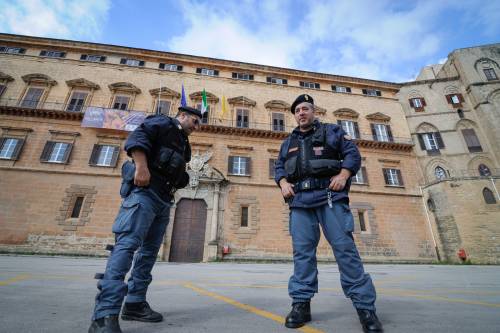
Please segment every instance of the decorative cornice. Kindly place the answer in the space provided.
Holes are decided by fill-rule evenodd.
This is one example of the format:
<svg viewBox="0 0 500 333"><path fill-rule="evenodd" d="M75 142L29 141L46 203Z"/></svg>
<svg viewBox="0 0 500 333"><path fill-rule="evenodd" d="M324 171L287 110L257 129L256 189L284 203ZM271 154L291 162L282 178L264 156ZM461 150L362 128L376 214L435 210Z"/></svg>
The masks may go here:
<svg viewBox="0 0 500 333"><path fill-rule="evenodd" d="M212 93L206 91L205 93L207 98L207 102L210 103L217 103L219 102L219 98L215 95ZM202 99L202 91L197 91L199 92L195 92L189 95L190 99L196 101L201 101Z"/></svg>
<svg viewBox="0 0 500 333"><path fill-rule="evenodd" d="M350 118L355 119L359 117L359 113L351 109L347 108L342 108L333 112L334 116L338 117L339 118Z"/></svg>
<svg viewBox="0 0 500 333"><path fill-rule="evenodd" d="M79 136L82 134L78 132L72 132L56 130L49 130L49 133L53 135L58 135L75 136Z"/></svg>
<svg viewBox="0 0 500 333"><path fill-rule="evenodd" d="M366 119L373 121L380 121L387 122L391 120L391 117L379 112L375 112L377 113L373 113L366 116Z"/></svg>
<svg viewBox="0 0 500 333"><path fill-rule="evenodd" d="M78 78L80 79L75 79L66 81L66 84L70 87L82 87L91 89L96 90L100 89L100 87L99 85L95 83L90 81L83 78Z"/></svg>
<svg viewBox="0 0 500 333"><path fill-rule="evenodd" d="M291 105L288 103L284 101L280 100L273 100L266 102L264 105L265 108L270 109L290 109Z"/></svg>
<svg viewBox="0 0 500 333"><path fill-rule="evenodd" d="M231 127L212 125L202 125L200 131L201 132L212 133L216 134L241 136L263 138L279 139L281 140L285 139L290 133L284 132L272 131L266 130L246 128Z"/></svg>
<svg viewBox="0 0 500 333"><path fill-rule="evenodd" d="M251 146L243 146L231 145L226 146L230 149L239 150L252 150L255 149Z"/></svg>
<svg viewBox="0 0 500 333"><path fill-rule="evenodd" d="M165 97L180 98L181 94L178 92L171 89L167 87L161 87L161 91L160 93L160 88L150 89L149 91L152 96L158 96L159 92L161 96Z"/></svg>
<svg viewBox="0 0 500 333"><path fill-rule="evenodd" d="M14 79L13 77L0 71L0 81L7 82L13 81Z"/></svg>
<svg viewBox="0 0 500 333"><path fill-rule="evenodd" d="M352 140L357 144L358 147L360 147L372 149L377 149L397 151L401 151L408 152L412 151L413 147L413 144L401 143L376 141L357 139Z"/></svg>
<svg viewBox="0 0 500 333"><path fill-rule="evenodd" d="M327 110L323 108L316 105L314 105L314 112L317 114L321 115L325 115L327 111Z"/></svg>
<svg viewBox="0 0 500 333"><path fill-rule="evenodd" d="M227 100L229 104L234 104L232 105L239 104L246 106L250 106L255 107L257 102L244 96L239 96L237 97L230 98Z"/></svg>
<svg viewBox="0 0 500 333"><path fill-rule="evenodd" d="M440 78L436 79L432 79L415 81L408 82L402 83L401 84L402 87L407 86L420 85L427 84L431 84L439 82L456 81L460 79L460 77L458 76L454 76L452 77Z"/></svg>
<svg viewBox="0 0 500 333"><path fill-rule="evenodd" d="M27 83L28 84L34 83L39 84L43 84L49 86L53 86L57 84L57 81L54 80L48 76L44 74L39 73L35 73L33 74L29 74L22 76L23 81Z"/></svg>
<svg viewBox="0 0 500 333"><path fill-rule="evenodd" d="M117 91L127 92L129 93L138 94L142 93L140 89L134 85L128 82L118 82L108 85L109 89L114 93Z"/></svg>

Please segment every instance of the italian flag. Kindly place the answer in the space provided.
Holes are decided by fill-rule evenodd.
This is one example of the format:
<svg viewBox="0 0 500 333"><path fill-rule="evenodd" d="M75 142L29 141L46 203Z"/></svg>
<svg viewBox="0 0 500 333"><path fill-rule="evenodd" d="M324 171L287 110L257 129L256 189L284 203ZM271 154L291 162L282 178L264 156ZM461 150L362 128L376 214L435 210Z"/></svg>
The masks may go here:
<svg viewBox="0 0 500 333"><path fill-rule="evenodd" d="M208 106L206 93L205 89L203 89L202 96L201 112L203 115L206 111L207 113Z"/></svg>

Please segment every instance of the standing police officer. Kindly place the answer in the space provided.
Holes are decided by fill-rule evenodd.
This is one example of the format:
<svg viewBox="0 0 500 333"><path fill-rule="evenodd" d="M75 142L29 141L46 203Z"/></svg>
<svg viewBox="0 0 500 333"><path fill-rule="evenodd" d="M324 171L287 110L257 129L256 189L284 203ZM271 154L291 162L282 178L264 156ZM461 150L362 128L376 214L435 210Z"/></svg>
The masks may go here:
<svg viewBox="0 0 500 333"><path fill-rule="evenodd" d="M124 199L112 228L115 235L115 244L111 251L104 274L100 277L96 302L89 333L121 333L118 318L123 300L127 296L122 313L122 320L134 320L146 322L158 322L163 320L162 315L151 309L146 300L147 289L152 280L151 271L156 260L169 220L169 211L175 190L186 186L189 182L189 176L186 172L186 163L190 161L191 151L188 136L200 127L201 112L191 107L180 107L177 115L174 119L163 115L148 116L142 124L127 138L125 149L134 162L126 162L122 168L122 185L119 193ZM127 285L124 281L125 276L131 267L133 260L134 265Z"/></svg>
<svg viewBox="0 0 500 333"><path fill-rule="evenodd" d="M339 268L341 284L345 295L351 299L358 313L364 332L383 332L382 326L375 313L375 305L376 293L370 276L364 272L363 265L355 245L352 234L354 223L349 207L348 191L350 186L350 177L356 174L360 167L361 158L358 149L349 136L337 125L320 123L314 116L314 102L311 96L305 94L297 97L290 108L298 125L287 139L282 143L279 156L275 168L275 179L281 189L282 194L290 208L290 231L292 238L294 265L294 272L289 281L289 294L292 299L292 309L286 319L285 326L289 328L298 328L311 320L310 300L318 290L316 250L320 237L319 225L332 248Z"/></svg>

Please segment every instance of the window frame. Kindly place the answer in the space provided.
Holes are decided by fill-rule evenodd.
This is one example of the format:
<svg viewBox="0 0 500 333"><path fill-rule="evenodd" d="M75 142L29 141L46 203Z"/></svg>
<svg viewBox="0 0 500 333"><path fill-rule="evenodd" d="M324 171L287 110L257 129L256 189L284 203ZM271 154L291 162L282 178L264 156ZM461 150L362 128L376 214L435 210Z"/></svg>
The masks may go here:
<svg viewBox="0 0 500 333"><path fill-rule="evenodd" d="M0 160L8 160L17 161L19 158L23 147L25 142L24 138L15 137L11 136L6 136L4 137L0 137ZM4 149L5 143L10 140L14 140L16 141L14 146L13 147L9 156L1 156ZM10 147L7 151L7 153L10 149Z"/></svg>
<svg viewBox="0 0 500 333"><path fill-rule="evenodd" d="M404 184L400 169L392 168L382 168L384 176L385 184L386 187L404 187Z"/></svg>
<svg viewBox="0 0 500 333"><path fill-rule="evenodd" d="M332 85L332 91L339 93L350 93L352 92L351 87L345 86L338 86Z"/></svg>
<svg viewBox="0 0 500 333"><path fill-rule="evenodd" d="M249 73L237 72L232 72L232 78L234 79L246 81L254 81L254 75Z"/></svg>
<svg viewBox="0 0 500 333"><path fill-rule="evenodd" d="M28 86L28 87L25 92L23 98L21 99L20 106L22 107L33 108L37 108L40 103L43 99L46 89L46 87L36 86ZM27 99L28 95L32 90L38 90L42 92L39 95L37 100L29 100Z"/></svg>
<svg viewBox="0 0 500 333"><path fill-rule="evenodd" d="M272 112L271 114L272 126L272 130L276 132L285 132L286 130L286 117L284 113L280 112ZM282 124L279 123L282 122ZM276 124L274 123L277 122Z"/></svg>
<svg viewBox="0 0 500 333"><path fill-rule="evenodd" d="M40 158L40 162L44 163L59 164L69 164L69 162L73 146L73 143L62 141L56 141L50 140L46 142ZM58 144L62 144L67 145L62 155L62 160L52 160L52 156L54 150Z"/></svg>
<svg viewBox="0 0 500 333"><path fill-rule="evenodd" d="M94 54L81 54L80 59L81 60L89 62L97 63L101 62L105 62L107 57L102 55Z"/></svg>
<svg viewBox="0 0 500 333"><path fill-rule="evenodd" d="M116 168L121 148L119 145L113 144L100 143L96 143L93 147L91 155L88 163L90 166L99 167ZM109 164L99 163L100 158L101 160L101 155L103 147L112 148L113 150L109 159Z"/></svg>
<svg viewBox="0 0 500 333"><path fill-rule="evenodd" d="M251 158L247 156L235 155L230 155L228 161L228 175L235 176L251 176Z"/></svg>
<svg viewBox="0 0 500 333"><path fill-rule="evenodd" d="M282 78L269 76L266 78L266 82L271 84L282 85L288 85L288 80L284 78Z"/></svg>
<svg viewBox="0 0 500 333"><path fill-rule="evenodd" d="M353 120L352 120L341 119L337 121L337 123L344 131L347 135L351 136L352 139L360 139L360 135L358 122Z"/></svg>
<svg viewBox="0 0 500 333"><path fill-rule="evenodd" d="M129 108L132 98L132 96L125 94L115 94L113 100L112 106L111 108L115 110L121 110L125 111L129 110ZM125 108L122 108L121 106L125 104L123 102L117 102L117 99L121 99L122 98L126 98L127 100L127 102ZM118 103L120 107L117 108L114 106Z"/></svg>
<svg viewBox="0 0 500 333"><path fill-rule="evenodd" d="M40 52L40 56L50 58L65 58L67 53L63 51L49 50L43 50Z"/></svg>
<svg viewBox="0 0 500 333"><path fill-rule="evenodd" d="M366 89L362 89L362 91L363 95L373 97L381 97L382 95L381 90L376 89L372 88L364 88Z"/></svg>
<svg viewBox="0 0 500 333"><path fill-rule="evenodd" d="M3 46L1 47L0 48L0 53L11 54L25 54L26 50L25 48L19 47L7 46ZM15 51L17 52L14 52Z"/></svg>
<svg viewBox="0 0 500 333"><path fill-rule="evenodd" d="M235 109L236 123L236 127L239 128L250 128L250 110L247 108L237 108Z"/></svg>
<svg viewBox="0 0 500 333"><path fill-rule="evenodd" d="M85 107L85 103L89 95L89 92L87 91L73 90L69 99L69 103L67 104L66 111L71 112L82 112L83 108ZM81 99L74 98L75 94L81 94L86 95ZM79 105L78 102L74 103L73 104L73 100L79 101L83 101ZM70 109L72 104L74 109Z"/></svg>
<svg viewBox="0 0 500 333"><path fill-rule="evenodd" d="M498 77L494 69L495 68L484 68L483 71L486 77L487 81L491 81L498 80ZM494 75L491 75L492 74Z"/></svg>
<svg viewBox="0 0 500 333"><path fill-rule="evenodd" d="M307 81L299 81L299 85L304 88L310 89L314 89L319 90L320 88L320 84L315 82Z"/></svg>

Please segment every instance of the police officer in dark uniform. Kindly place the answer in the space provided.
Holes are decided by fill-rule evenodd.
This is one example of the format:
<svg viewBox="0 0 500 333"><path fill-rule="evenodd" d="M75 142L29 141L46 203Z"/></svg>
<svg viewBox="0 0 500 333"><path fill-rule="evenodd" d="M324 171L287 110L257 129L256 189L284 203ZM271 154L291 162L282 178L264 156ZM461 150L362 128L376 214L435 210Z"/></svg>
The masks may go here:
<svg viewBox="0 0 500 333"><path fill-rule="evenodd" d="M275 166L275 179L281 189L282 194L290 208L290 230L293 246L294 272L289 281L289 294L292 299L292 309L286 318L285 326L289 328L299 328L311 319L310 300L318 290L316 250L320 237L320 225L327 240L332 247L339 269L341 283L345 296L351 298L365 332L383 332L382 326L375 313L375 305L376 293L370 276L364 272L363 265L352 236L354 225L353 217L349 208L348 192L350 185L350 179L359 170L361 162L360 153L351 138L337 124L323 124L314 118L314 99L306 93L297 97L291 108L298 125L282 144L279 156Z"/></svg>
<svg viewBox="0 0 500 333"><path fill-rule="evenodd" d="M174 119L163 115L148 116L143 123L129 135L125 145L126 153L134 160L125 162L122 168L122 185L119 194L124 198L112 228L115 235L115 243L108 260L105 272L99 278L95 307L89 333L116 333L121 332L118 319L123 300L126 296L121 318L125 320L134 320L146 322L158 322L163 320L162 315L151 309L146 299L146 292L152 280L151 271L156 260L169 220L169 213L175 190L186 186L189 182L189 176L186 171L186 164L191 158L191 151L188 136L200 127L201 112L190 107L180 107L177 115ZM124 281L125 276L131 267L133 260L133 268L127 285Z"/></svg>

